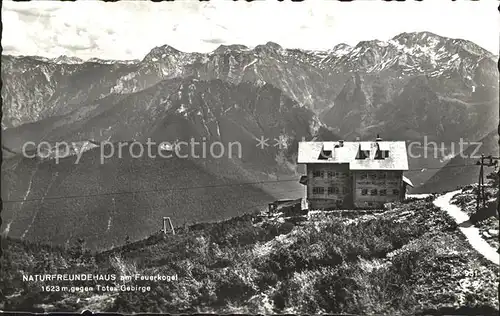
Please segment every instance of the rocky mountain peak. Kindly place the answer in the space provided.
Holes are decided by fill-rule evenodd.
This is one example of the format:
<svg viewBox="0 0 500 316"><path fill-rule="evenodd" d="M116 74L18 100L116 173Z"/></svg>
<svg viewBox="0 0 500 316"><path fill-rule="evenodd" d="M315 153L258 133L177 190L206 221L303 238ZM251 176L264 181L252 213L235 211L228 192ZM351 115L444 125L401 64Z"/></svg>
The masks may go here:
<svg viewBox="0 0 500 316"><path fill-rule="evenodd" d="M281 50L282 48L282 46L274 42L270 41L268 41L265 45L268 47L272 48L276 50Z"/></svg>
<svg viewBox="0 0 500 316"><path fill-rule="evenodd" d="M235 51L239 52L248 50L249 49L247 46L239 44L235 44L231 45L221 45L211 53L219 54L223 54L229 52Z"/></svg>
<svg viewBox="0 0 500 316"><path fill-rule="evenodd" d="M431 32L423 31L425 32L405 32L398 35L392 38L392 40L408 46L415 45L427 45L434 46L440 43L445 40L445 38L435 34Z"/></svg>
<svg viewBox="0 0 500 316"><path fill-rule="evenodd" d="M77 57L72 57L64 55L61 55L53 60L54 63L59 64L80 64L84 62L83 60Z"/></svg>
<svg viewBox="0 0 500 316"><path fill-rule="evenodd" d="M173 55L178 55L182 52L171 46L164 44L166 45L159 46L154 48L144 57L143 62L152 61L156 61L165 57Z"/></svg>
<svg viewBox="0 0 500 316"><path fill-rule="evenodd" d="M280 45L274 42L269 41L264 45L257 45L254 50L258 53L261 54L269 53L271 54L275 54L279 53L284 50L283 49Z"/></svg>
<svg viewBox="0 0 500 316"><path fill-rule="evenodd" d="M345 43L341 43L336 45L335 45L333 49L331 50L334 51L343 50L347 49L351 49L353 48L349 45Z"/></svg>
<svg viewBox="0 0 500 316"><path fill-rule="evenodd" d="M332 48L329 52L330 55L334 55L336 57L340 57L346 54L354 48L349 45L344 43L339 43L341 44L337 44L333 49Z"/></svg>
<svg viewBox="0 0 500 316"><path fill-rule="evenodd" d="M454 46L459 48L464 51L468 52L470 54L478 56L482 56L493 57L493 54L485 49L476 44L466 40L462 39L453 39L448 42L448 49L450 49L450 46Z"/></svg>
<svg viewBox="0 0 500 316"><path fill-rule="evenodd" d="M389 45L387 43L379 40L371 40L367 41L361 41L354 47L357 48L374 48L380 46L384 47Z"/></svg>
<svg viewBox="0 0 500 316"><path fill-rule="evenodd" d="M136 64L140 62L140 60L139 59L127 60L118 60L106 59L102 59L94 57L95 58L91 58L86 61L87 62L102 64L112 64L116 63L127 64Z"/></svg>

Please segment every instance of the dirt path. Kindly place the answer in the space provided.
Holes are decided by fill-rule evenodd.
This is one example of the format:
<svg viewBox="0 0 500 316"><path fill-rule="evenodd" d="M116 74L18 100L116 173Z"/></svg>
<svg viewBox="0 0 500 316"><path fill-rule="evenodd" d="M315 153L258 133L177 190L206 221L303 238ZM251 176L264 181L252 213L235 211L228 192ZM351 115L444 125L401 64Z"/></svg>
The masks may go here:
<svg viewBox="0 0 500 316"><path fill-rule="evenodd" d="M472 247L490 261L498 265L500 264L500 255L495 248L491 247L480 235L478 228L477 228L471 224L469 225L465 225L459 226L460 231L464 234ZM449 192L436 198L433 204L445 211L455 220L457 224L467 223L470 217L458 207L450 202L454 195L460 192L460 190Z"/></svg>

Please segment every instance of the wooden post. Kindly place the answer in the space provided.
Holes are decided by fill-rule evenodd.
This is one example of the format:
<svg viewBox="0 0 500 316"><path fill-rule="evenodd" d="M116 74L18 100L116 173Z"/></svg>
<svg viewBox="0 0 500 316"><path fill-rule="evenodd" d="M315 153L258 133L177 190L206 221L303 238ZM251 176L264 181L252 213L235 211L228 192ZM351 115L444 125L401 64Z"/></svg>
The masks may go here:
<svg viewBox="0 0 500 316"><path fill-rule="evenodd" d="M173 225L169 217L168 219L172 233L172 235L175 235L175 230Z"/></svg>
<svg viewBox="0 0 500 316"><path fill-rule="evenodd" d="M485 194L484 177L484 155L481 155L481 192L481 196L483 209L485 208L486 200Z"/></svg>
<svg viewBox="0 0 500 316"><path fill-rule="evenodd" d="M490 155L490 156L486 157L482 154L480 159L481 160L476 163L481 166L480 167L479 179L478 184L478 188L476 208L476 212L478 212L481 204L481 199L483 208L486 208L486 199L484 183L484 166L492 167L498 164L497 163L497 162L500 158L500 157L494 157ZM485 161L486 158L490 160L486 164ZM497 212L498 210L498 204L499 204L497 199ZM500 194L500 189L499 191L499 196ZM495 160L495 162L492 161Z"/></svg>
<svg viewBox="0 0 500 316"><path fill-rule="evenodd" d="M498 192L497 197L497 217L500 218L500 166L498 166L497 169L497 179L499 182L499 186L497 189ZM499 125L499 135L500 133L500 123ZM499 147L500 145L500 136L499 138ZM499 158L500 160L500 156L499 154ZM500 248L499 249L500 251Z"/></svg>
<svg viewBox="0 0 500 316"><path fill-rule="evenodd" d="M172 233L172 235L175 235L175 231L172 223L170 217L163 217L163 231L166 236L167 232L167 221L168 221L170 229L170 230Z"/></svg>
<svg viewBox="0 0 500 316"><path fill-rule="evenodd" d="M476 163L480 165L480 169L478 183L477 194L476 209L476 213L478 213L480 209L481 202L482 188L483 170L484 156L485 155L481 154L480 162Z"/></svg>

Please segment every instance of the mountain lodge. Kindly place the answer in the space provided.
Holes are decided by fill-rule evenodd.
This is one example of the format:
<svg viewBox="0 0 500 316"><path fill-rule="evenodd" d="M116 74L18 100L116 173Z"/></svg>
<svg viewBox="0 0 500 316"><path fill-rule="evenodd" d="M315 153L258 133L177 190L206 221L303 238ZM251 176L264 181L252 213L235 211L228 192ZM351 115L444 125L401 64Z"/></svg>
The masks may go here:
<svg viewBox="0 0 500 316"><path fill-rule="evenodd" d="M375 141L355 141L299 142L297 163L306 165L306 175L301 177L300 183L306 186L306 197L310 209L324 209L381 208L385 203L400 201L405 198L407 186L414 187L410 180L403 175L404 171L408 170L408 159L405 141L383 141L378 135Z"/></svg>

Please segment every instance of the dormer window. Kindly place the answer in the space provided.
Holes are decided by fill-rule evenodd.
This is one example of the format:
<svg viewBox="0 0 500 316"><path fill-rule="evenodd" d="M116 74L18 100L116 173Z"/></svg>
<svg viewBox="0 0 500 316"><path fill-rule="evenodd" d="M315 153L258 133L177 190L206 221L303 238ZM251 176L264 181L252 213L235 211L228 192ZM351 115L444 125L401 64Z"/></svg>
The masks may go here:
<svg viewBox="0 0 500 316"><path fill-rule="evenodd" d="M378 159L382 160L383 159L389 158L389 147L384 144L377 142L377 151L376 151L374 159Z"/></svg>
<svg viewBox="0 0 500 316"><path fill-rule="evenodd" d="M370 152L369 148L364 148L360 143L356 157L356 159L361 159L361 160L369 158L370 154Z"/></svg>
<svg viewBox="0 0 500 316"><path fill-rule="evenodd" d="M332 144L330 143L325 143L324 142L323 147L319 155L318 160L327 160L333 158L333 152L334 148Z"/></svg>
<svg viewBox="0 0 500 316"><path fill-rule="evenodd" d="M332 151L321 150L320 155L319 154L318 160L327 160L332 157Z"/></svg>
<svg viewBox="0 0 500 316"><path fill-rule="evenodd" d="M375 159L384 159L389 158L389 151L387 150L377 150L376 154L375 155Z"/></svg>

